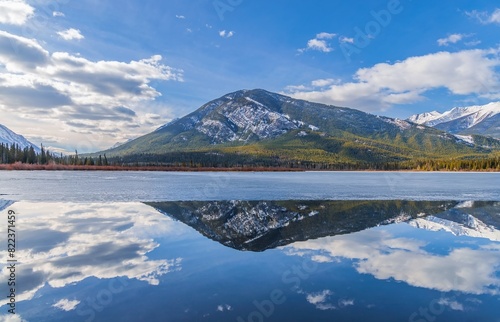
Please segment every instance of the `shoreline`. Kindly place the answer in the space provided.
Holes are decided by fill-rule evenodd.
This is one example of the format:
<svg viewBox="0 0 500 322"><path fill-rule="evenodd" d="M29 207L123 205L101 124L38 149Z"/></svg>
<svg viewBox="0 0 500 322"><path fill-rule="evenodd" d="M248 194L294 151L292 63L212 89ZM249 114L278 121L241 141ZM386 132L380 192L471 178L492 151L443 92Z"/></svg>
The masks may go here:
<svg viewBox="0 0 500 322"><path fill-rule="evenodd" d="M254 167L244 167L240 168L232 167L227 168L203 167L185 167L163 166L96 166L74 165L56 165L58 164L46 165L18 164L0 164L0 171L139 171L152 172L156 171L169 172L305 172L305 169L293 168Z"/></svg>
<svg viewBox="0 0 500 322"><path fill-rule="evenodd" d="M358 170L345 169L331 170L292 168L266 167L228 167L224 168L218 167L188 167L154 166L111 166L59 165L55 164L47 165L25 164L0 164L0 171L101 171L105 172L114 171L118 171L171 172L420 172L427 173L436 172L463 173L467 172L484 173L500 173L500 170L495 169L473 170L425 170L411 169L389 170L366 169Z"/></svg>

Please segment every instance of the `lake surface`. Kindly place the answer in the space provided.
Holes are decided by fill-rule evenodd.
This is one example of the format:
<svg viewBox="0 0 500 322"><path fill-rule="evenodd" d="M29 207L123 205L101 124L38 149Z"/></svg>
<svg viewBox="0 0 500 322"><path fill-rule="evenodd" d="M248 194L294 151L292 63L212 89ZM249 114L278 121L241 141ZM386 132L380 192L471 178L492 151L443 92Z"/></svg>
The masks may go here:
<svg viewBox="0 0 500 322"><path fill-rule="evenodd" d="M246 173L140 172L68 172L64 171L48 172L43 171L17 172L0 172L0 197L11 200L64 201L141 201L214 200L281 200L304 199L359 200L394 200L398 199L425 200L500 200L500 173L455 173L393 172L346 172Z"/></svg>
<svg viewBox="0 0 500 322"><path fill-rule="evenodd" d="M7 226L9 211L16 214L16 321L180 321L500 321L500 191L498 174L470 173L248 173L0 172L0 254L2 269L0 280L0 321L10 318L8 278Z"/></svg>

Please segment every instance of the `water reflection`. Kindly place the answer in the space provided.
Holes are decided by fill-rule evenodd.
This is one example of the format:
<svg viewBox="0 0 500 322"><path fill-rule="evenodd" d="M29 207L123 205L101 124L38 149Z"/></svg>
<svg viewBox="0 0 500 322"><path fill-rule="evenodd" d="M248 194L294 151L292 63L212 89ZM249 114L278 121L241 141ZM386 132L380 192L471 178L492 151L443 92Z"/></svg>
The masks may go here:
<svg viewBox="0 0 500 322"><path fill-rule="evenodd" d="M255 309L254 302L264 303L276 289L282 291L284 302L275 308L274 315L268 320L360 320L385 318L389 312L399 320L408 320L413 311L435 301L443 310L441 319L456 320L450 312L460 312L472 320L495 318L496 297L500 292L500 202L418 201L232 201L131 203L82 203L0 202L0 216L13 209L18 215L18 244L16 255L19 261L17 299L21 316L29 321L84 321L137 320L164 321L166 316L171 320L201 320L212 321L246 319ZM6 285L7 270L4 264L0 284ZM7 302L0 299L0 322ZM1 263L6 263L6 252L1 252ZM0 242L5 245L6 233L1 233ZM380 289L384 289L384 297L380 297ZM305 268L307 274L295 268Z"/></svg>
<svg viewBox="0 0 500 322"><path fill-rule="evenodd" d="M119 276L143 281L155 286L159 282L158 277L181 267L181 258L167 258L153 261L146 256L160 245L153 238L166 234L174 233L171 228L172 220L159 214L149 207L140 203L92 204L36 203L19 202L14 204L11 203L7 206L18 214L18 240L16 253L19 263L16 273L19 277L17 292L17 302L32 299L37 292L47 285L53 288L62 288L68 285L80 282L87 278L111 279ZM6 268L4 268L0 283L2 285L6 284ZM2 264L7 262L6 252L2 252ZM7 304L7 300L1 299L0 305ZM7 237L3 233L2 238Z"/></svg>
<svg viewBox="0 0 500 322"><path fill-rule="evenodd" d="M460 203L451 201L308 201L234 201L194 202L190 201L176 202L155 202L147 204L170 216L194 228L202 234L227 246L240 250L262 251L291 243L297 241L342 234L347 234L366 229L374 226L391 224L442 212L455 206Z"/></svg>

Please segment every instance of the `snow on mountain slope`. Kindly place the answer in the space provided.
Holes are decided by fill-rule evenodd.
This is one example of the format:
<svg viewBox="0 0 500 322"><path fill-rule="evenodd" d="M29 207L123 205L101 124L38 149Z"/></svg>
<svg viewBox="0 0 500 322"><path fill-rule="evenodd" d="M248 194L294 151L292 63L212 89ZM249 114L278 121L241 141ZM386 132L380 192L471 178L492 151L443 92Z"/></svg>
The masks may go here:
<svg viewBox="0 0 500 322"><path fill-rule="evenodd" d="M424 218L418 218L410 221L409 225L418 228L433 231L445 231L453 234L457 236L465 236L482 238L486 238L495 241L500 241L500 231L491 226L489 226L478 219L468 214L464 223L459 223L433 216L429 216Z"/></svg>
<svg viewBox="0 0 500 322"><path fill-rule="evenodd" d="M23 150L26 147L33 146L36 152L40 152L40 149L34 144L30 142L21 135L15 133L6 127L0 124L0 143L7 144L9 145L16 144L20 146Z"/></svg>
<svg viewBox="0 0 500 322"><path fill-rule="evenodd" d="M408 120L414 123L421 124L425 124L427 123L435 120L442 116L442 114L436 111L431 111L433 112L428 112L411 116Z"/></svg>
<svg viewBox="0 0 500 322"><path fill-rule="evenodd" d="M493 102L486 105L465 107L457 107L443 113L435 112L437 111L414 115L407 120L419 124L437 128L455 134L474 134L487 135L497 137L500 129L500 102Z"/></svg>

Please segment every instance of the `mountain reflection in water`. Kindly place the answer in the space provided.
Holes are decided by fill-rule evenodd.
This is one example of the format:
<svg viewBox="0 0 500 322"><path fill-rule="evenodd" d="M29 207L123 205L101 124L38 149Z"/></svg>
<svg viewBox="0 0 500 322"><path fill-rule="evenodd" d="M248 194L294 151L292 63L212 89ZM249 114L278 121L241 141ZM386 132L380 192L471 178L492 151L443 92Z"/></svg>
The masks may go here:
<svg viewBox="0 0 500 322"><path fill-rule="evenodd" d="M147 204L172 217L192 227L202 234L227 246L240 250L260 251L286 245L294 242L356 232L372 227L402 222L409 222L416 227L424 227L444 229L448 226L450 230L458 231L461 226L463 231L484 228L483 232L487 234L488 226L499 227L498 202L476 202L462 203L454 201L305 201L234 201L195 202L191 201L173 202L155 202Z"/></svg>
<svg viewBox="0 0 500 322"><path fill-rule="evenodd" d="M461 318L490 320L497 315L497 297L500 292L500 203L487 201L320 201L300 200L278 201L209 201L89 203L25 202L0 201L0 215L12 209L18 214L17 276L18 280L17 301L19 316L26 321L142 320L163 321L166 315L173 320L198 320L215 321L245 318L254 310L253 300L267 298L273 289L281 289L288 300L270 320L310 319L315 320L365 320L370 316L375 319L386 317L389 311L394 320L407 320L413 312L435 300L444 308L441 318L451 320ZM304 264L315 268L307 279L298 279L285 273ZM7 308L7 299L0 301L0 321ZM0 284L7 284L7 268L4 264ZM0 243L6 245L6 234L1 234ZM2 262L7 263L6 252L2 252ZM144 311L131 310L134 305ZM123 291L110 293L115 288Z"/></svg>

